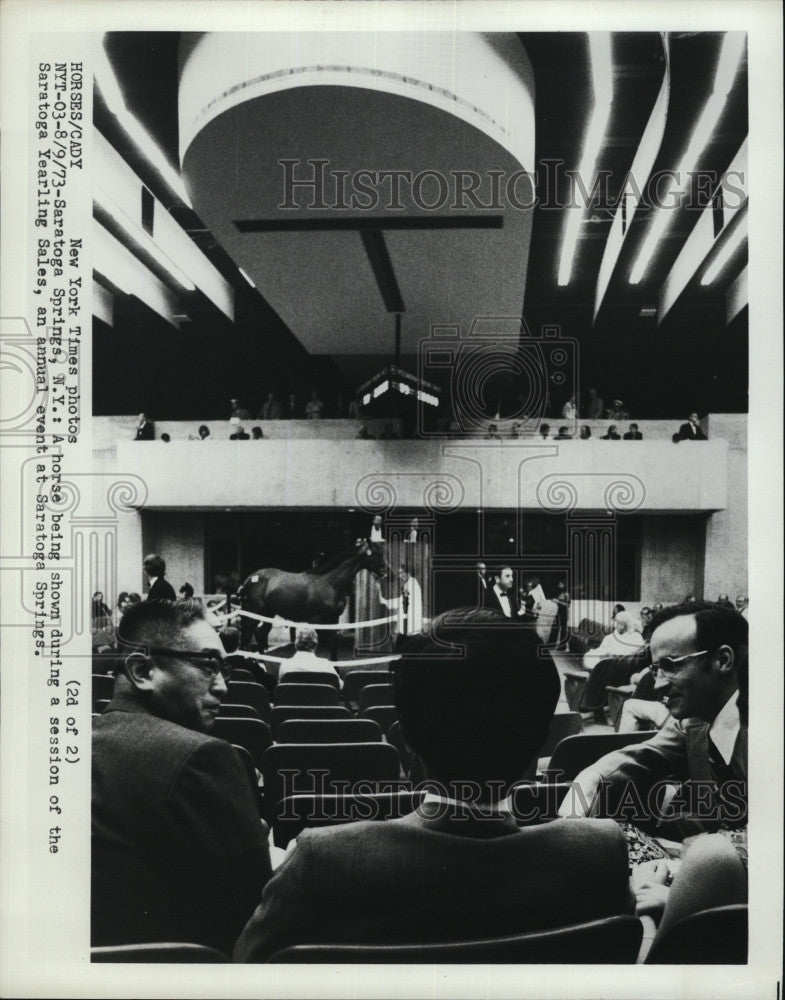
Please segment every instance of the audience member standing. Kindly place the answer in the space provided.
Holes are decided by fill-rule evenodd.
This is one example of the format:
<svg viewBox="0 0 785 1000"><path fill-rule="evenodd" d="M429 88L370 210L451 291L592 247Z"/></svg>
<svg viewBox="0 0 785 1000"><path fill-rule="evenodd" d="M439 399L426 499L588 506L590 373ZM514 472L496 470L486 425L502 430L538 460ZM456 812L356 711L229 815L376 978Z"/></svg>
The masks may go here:
<svg viewBox="0 0 785 1000"><path fill-rule="evenodd" d="M602 418L604 411L604 400L599 396L598 391L594 386L589 389L589 398L586 413L587 418L591 420L597 420Z"/></svg>
<svg viewBox="0 0 785 1000"><path fill-rule="evenodd" d="M314 389L311 393L311 398L306 407L305 413L306 419L313 420L317 420L322 418L324 405L319 395L318 391Z"/></svg>
<svg viewBox="0 0 785 1000"><path fill-rule="evenodd" d="M301 410L295 393L290 393L285 402L282 409L282 418L288 420L301 419Z"/></svg>
<svg viewBox="0 0 785 1000"><path fill-rule="evenodd" d="M120 637L125 656L109 707L94 721L92 747L92 855L91 940L92 946L161 941L195 942L229 952L250 914L271 871L266 829L260 819L246 772L230 743L209 736L226 690L222 647L213 629L205 621L202 606L194 602L147 601L128 610L121 622Z"/></svg>
<svg viewBox="0 0 785 1000"><path fill-rule="evenodd" d="M250 415L247 409L242 406L238 398L232 398L230 401L230 421L237 423L243 420L250 420Z"/></svg>
<svg viewBox="0 0 785 1000"><path fill-rule="evenodd" d="M691 413L687 422L681 425L677 434L678 441L691 440L698 440L703 441L708 439L700 425L698 412Z"/></svg>
<svg viewBox="0 0 785 1000"><path fill-rule="evenodd" d="M140 413L136 427L134 440L139 441L147 441L155 439L155 430L153 422L148 420L145 413Z"/></svg>
<svg viewBox="0 0 785 1000"><path fill-rule="evenodd" d="M165 578L166 566L164 559L158 554L150 554L144 558L143 567L149 582L149 589L146 600L156 600L161 599L175 601L176 597L174 589Z"/></svg>
<svg viewBox="0 0 785 1000"><path fill-rule="evenodd" d="M268 392L267 398L261 408L258 418L264 420L277 420L281 419L282 410L281 405L274 392Z"/></svg>

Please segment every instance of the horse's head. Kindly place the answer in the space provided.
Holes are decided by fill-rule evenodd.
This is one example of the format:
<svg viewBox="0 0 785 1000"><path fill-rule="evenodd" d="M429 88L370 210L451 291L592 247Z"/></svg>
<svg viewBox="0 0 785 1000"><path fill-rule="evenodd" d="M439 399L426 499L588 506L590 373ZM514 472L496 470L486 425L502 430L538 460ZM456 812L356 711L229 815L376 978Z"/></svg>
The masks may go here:
<svg viewBox="0 0 785 1000"><path fill-rule="evenodd" d="M372 544L364 539L357 539L357 550L361 558L361 565L375 576L378 581L384 579L388 576L390 569L381 547L377 543Z"/></svg>

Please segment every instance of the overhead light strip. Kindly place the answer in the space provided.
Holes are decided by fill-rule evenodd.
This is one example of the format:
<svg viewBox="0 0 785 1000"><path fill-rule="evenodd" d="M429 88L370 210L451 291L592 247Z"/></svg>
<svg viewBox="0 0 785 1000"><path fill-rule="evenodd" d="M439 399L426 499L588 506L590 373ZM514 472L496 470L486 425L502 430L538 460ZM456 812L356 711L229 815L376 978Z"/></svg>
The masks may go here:
<svg viewBox="0 0 785 1000"><path fill-rule="evenodd" d="M656 211L650 228L629 278L630 284L638 284L643 278L676 210L673 206L685 192L688 178L708 144L723 112L745 51L746 37L745 32L728 32L724 37L717 65L713 90L702 111L686 149L676 170L670 178L666 189L659 199L663 203Z"/></svg>
<svg viewBox="0 0 785 1000"><path fill-rule="evenodd" d="M710 285L714 281L747 239L748 231L747 213L745 212L742 218L735 227L718 252L712 263L708 267L700 282L702 286Z"/></svg>
<svg viewBox="0 0 785 1000"><path fill-rule="evenodd" d="M595 182L596 166L606 133L613 99L613 70L611 36L609 32L592 32L588 35L594 105L584 141L582 156L577 175L586 185L586 190L591 194ZM566 286L570 282L577 248L578 238L586 204L567 207L558 273L558 286ZM576 200L584 195L573 178L573 193Z"/></svg>
<svg viewBox="0 0 785 1000"><path fill-rule="evenodd" d="M95 184L93 190L93 199L98 208L109 215L128 237L130 241L154 259L178 285L187 291L195 291L196 287L184 272L162 251L151 237L119 208L109 195Z"/></svg>
<svg viewBox="0 0 785 1000"><path fill-rule="evenodd" d="M172 167L156 143L131 112L127 109L122 91L116 78L103 44L99 43L96 47L94 77L103 98L110 112L114 115L122 129L138 150L173 193L189 207L192 205L183 181L179 174Z"/></svg>

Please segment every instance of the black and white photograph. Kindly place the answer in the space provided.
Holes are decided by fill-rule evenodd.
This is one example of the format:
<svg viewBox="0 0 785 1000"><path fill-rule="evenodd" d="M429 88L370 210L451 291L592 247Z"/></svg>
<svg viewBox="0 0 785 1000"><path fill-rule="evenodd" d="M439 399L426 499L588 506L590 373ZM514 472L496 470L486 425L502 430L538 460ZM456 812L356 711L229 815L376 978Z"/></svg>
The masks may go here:
<svg viewBox="0 0 785 1000"><path fill-rule="evenodd" d="M2 995L111 996L440 996L754 998L781 994L782 869L781 234L782 38L774 4L695 4L693 20L670 5L601 4L226 4L66 4L76 19L69 32L14 1L4 9L21 51L3 45L3 89L20 66L15 114L4 99L2 366L3 814L11 816L3 866ZM11 222L20 256L9 263Z"/></svg>

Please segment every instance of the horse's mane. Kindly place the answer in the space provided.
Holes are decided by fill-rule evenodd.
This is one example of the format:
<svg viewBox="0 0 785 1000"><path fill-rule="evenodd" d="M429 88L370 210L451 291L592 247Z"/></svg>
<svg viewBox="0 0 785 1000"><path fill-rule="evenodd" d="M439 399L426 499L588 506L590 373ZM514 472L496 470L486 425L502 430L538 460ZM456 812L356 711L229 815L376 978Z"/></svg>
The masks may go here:
<svg viewBox="0 0 785 1000"><path fill-rule="evenodd" d="M356 554L358 550L356 544L340 551L328 558L316 568L312 567L306 570L306 572L316 576L321 576L333 570L342 563Z"/></svg>

